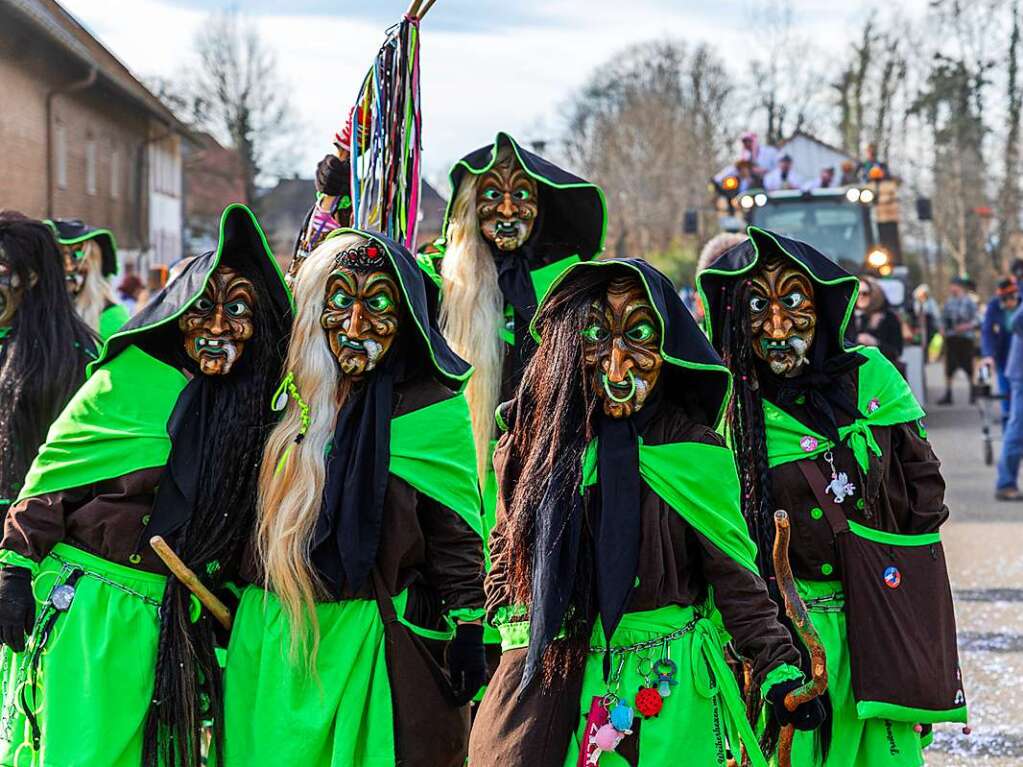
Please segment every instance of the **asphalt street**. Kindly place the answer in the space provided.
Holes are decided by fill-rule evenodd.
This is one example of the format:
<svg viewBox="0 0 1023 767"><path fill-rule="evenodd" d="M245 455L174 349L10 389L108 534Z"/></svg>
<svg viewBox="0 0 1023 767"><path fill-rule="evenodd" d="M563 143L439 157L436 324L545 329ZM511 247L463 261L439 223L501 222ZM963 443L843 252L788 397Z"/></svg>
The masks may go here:
<svg viewBox="0 0 1023 767"><path fill-rule="evenodd" d="M965 379L957 383L954 406L938 407L935 403L943 388L942 371L932 365L928 370L929 396L927 425L930 439L940 460L947 486L946 501L952 516L942 532L956 604L960 653L969 705L972 733L967 737L954 725L939 725L926 763L930 767L1006 767L1023 765L1023 504L994 501L994 466L985 465L979 408L969 405ZM997 461L1000 443L996 441L993 460ZM1001 436L996 424L995 437Z"/></svg>

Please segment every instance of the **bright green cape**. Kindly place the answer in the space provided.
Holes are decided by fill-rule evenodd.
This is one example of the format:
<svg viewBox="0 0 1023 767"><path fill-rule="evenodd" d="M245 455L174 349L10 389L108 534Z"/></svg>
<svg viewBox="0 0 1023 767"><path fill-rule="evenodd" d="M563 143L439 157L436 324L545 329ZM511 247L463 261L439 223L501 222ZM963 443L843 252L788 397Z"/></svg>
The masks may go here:
<svg viewBox="0 0 1023 767"><path fill-rule="evenodd" d="M640 437L639 448L640 475L643 481L693 528L734 560L756 574L756 550L739 507L740 488L732 452L727 447L697 442L682 442L647 446ZM593 440L584 452L582 488L598 484L597 440Z"/></svg>
<svg viewBox="0 0 1023 767"><path fill-rule="evenodd" d="M463 393L391 419L390 472L423 493L459 514L478 536L482 537L481 499L476 472L476 457L469 410Z"/></svg>
<svg viewBox="0 0 1023 767"><path fill-rule="evenodd" d="M874 347L863 347L857 351L867 358L867 363L858 369L857 406L861 415L851 424L839 428L840 439L852 450L860 467L866 472L869 465L869 452L881 456L881 450L874 437L870 427L891 426L918 420L926 415L915 398L908 384L895 367ZM815 457L833 448L835 443L811 429L773 403L763 400L769 466L773 467L787 463Z"/></svg>
<svg viewBox="0 0 1023 767"><path fill-rule="evenodd" d="M129 346L90 376L51 427L46 440L27 475L18 500L86 485L145 469L165 465L171 445L166 426L179 396L188 379L179 371L150 356L135 346Z"/></svg>
<svg viewBox="0 0 1023 767"><path fill-rule="evenodd" d="M228 224L234 216L251 229L263 250L257 256L266 260L263 268L278 278L289 305L293 306L291 295L254 214L245 205L231 204L222 212L217 250L198 258L207 260L202 283L147 324L144 311L107 340L98 359L88 365L86 381L51 427L46 440L28 473L18 500L87 485L121 476L134 471L162 466L166 463L171 446L166 424L188 379L183 373L146 353L133 343L138 336L174 322L202 293L210 278L222 261L229 235Z"/></svg>
<svg viewBox="0 0 1023 767"><path fill-rule="evenodd" d="M99 333L101 341L104 341L118 331L130 317L129 313L125 307L119 304L114 304L104 309L100 316L100 320Z"/></svg>

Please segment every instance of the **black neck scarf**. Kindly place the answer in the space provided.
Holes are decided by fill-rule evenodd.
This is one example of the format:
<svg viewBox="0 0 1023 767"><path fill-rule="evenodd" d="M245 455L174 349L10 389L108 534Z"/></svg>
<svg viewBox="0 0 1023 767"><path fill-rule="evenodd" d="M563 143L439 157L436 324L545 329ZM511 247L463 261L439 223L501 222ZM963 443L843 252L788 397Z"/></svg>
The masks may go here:
<svg viewBox="0 0 1023 767"><path fill-rule="evenodd" d="M345 590L352 594L361 589L375 564L382 531L384 503L389 476L390 436L394 386L401 373L401 351L393 347L380 367L350 393L337 418L330 454L328 458L322 510L317 520L312 540L311 561L323 584L334 598L340 598Z"/></svg>
<svg viewBox="0 0 1023 767"><path fill-rule="evenodd" d="M143 535L142 545L154 536L159 535L167 539L185 527L191 519L196 507L202 462L210 457L203 454L210 426L216 423L220 416L216 411L216 388L221 382L212 380L212 376L196 373L180 393L167 425L171 446L167 462L161 476L150 520Z"/></svg>
<svg viewBox="0 0 1023 767"><path fill-rule="evenodd" d="M658 409L661 388L657 386L641 411L626 419L615 419L600 413L596 426L600 501L590 521L594 543L597 604L607 648L620 621L632 592L638 567L641 537L640 511L641 481L639 469L639 436L647 427ZM563 493L551 489L562 480L555 471L535 515L537 529L534 547L530 617L531 627L529 648L519 690L524 690L534 678L547 648L561 630L578 574L578 558L582 540L584 509L582 497L576 486L571 489L567 521ZM604 656L605 678L610 671L610 653Z"/></svg>
<svg viewBox="0 0 1023 767"><path fill-rule="evenodd" d="M838 422L840 414L849 419L855 419L858 413L855 401L849 395L843 379L866 362L866 357L855 353L843 353L819 363L813 364L800 375L790 378L775 377L778 390L778 405L789 410L802 401L806 403L805 412L812 428L835 443L839 443Z"/></svg>

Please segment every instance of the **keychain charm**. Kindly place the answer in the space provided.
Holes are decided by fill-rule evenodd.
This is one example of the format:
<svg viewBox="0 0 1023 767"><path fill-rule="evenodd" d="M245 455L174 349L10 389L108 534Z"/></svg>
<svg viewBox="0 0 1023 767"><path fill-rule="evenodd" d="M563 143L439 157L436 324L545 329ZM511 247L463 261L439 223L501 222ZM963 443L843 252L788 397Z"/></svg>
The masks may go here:
<svg viewBox="0 0 1023 767"><path fill-rule="evenodd" d="M831 468L831 481L827 486L826 493L833 495L835 502L840 504L848 497L852 496L856 492L856 487L853 483L849 481L848 475L844 472L838 472L835 467L832 453L829 449L824 455L825 460Z"/></svg>

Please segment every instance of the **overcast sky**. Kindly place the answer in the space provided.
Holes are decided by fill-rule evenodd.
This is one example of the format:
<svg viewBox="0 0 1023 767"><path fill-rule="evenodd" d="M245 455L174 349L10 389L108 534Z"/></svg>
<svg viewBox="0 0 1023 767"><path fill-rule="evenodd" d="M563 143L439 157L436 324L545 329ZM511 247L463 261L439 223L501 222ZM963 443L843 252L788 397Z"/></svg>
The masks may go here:
<svg viewBox="0 0 1023 767"><path fill-rule="evenodd" d="M451 163L470 150L489 142L499 128L526 139L543 138L557 124L558 109L594 68L626 45L654 38L675 37L712 43L737 73L752 55L763 54L749 29L751 0L519 0L438 0L423 23L422 74L425 164L429 178L444 174ZM303 131L295 140L302 143L303 175L311 175L317 159L324 154L383 38L385 28L399 18L408 0L243 0L61 0L65 7L139 76L173 76L185 63L194 33L210 11L234 7L253 18L275 51ZM793 0L798 29L826 50L839 50L876 0L848 0L838 9L834 0ZM905 0L899 5L909 12L926 7L927 0Z"/></svg>

